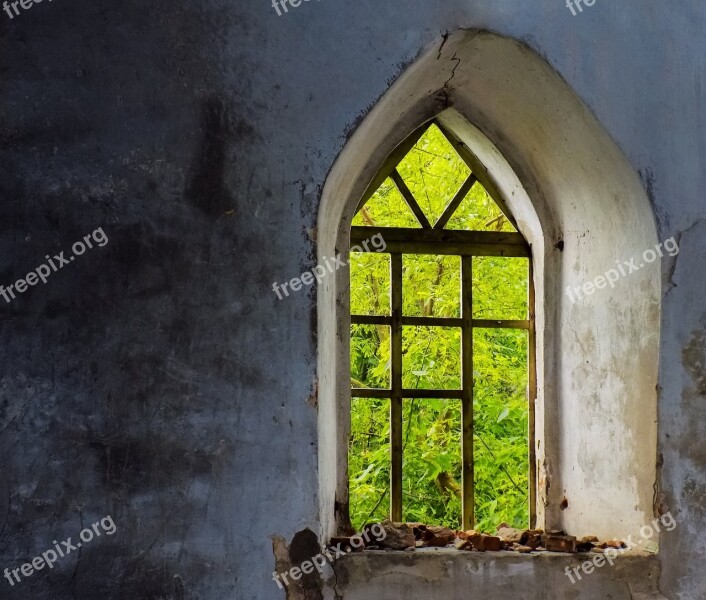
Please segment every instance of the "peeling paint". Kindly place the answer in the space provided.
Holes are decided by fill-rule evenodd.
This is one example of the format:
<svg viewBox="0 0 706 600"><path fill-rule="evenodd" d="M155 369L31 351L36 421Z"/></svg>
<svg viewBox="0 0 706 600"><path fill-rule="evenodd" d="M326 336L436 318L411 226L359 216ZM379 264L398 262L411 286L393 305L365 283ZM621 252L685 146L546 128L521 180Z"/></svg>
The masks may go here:
<svg viewBox="0 0 706 600"><path fill-rule="evenodd" d="M291 542L288 546L283 536L271 536L275 563L275 571L279 574L287 574L288 585L283 586L287 600L323 600L323 581L319 572L314 568L311 573L300 572L300 579L294 579L289 571L293 568L300 568L304 563L320 553L321 549L316 535L309 528L296 533L293 537ZM274 581L272 585L277 585Z"/></svg>

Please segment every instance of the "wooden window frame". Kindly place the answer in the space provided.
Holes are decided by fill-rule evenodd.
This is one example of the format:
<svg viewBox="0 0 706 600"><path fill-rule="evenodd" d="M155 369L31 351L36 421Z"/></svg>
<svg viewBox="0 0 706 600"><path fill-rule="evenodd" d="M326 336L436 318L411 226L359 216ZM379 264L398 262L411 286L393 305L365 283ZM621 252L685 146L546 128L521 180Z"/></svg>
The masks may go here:
<svg viewBox="0 0 706 600"><path fill-rule="evenodd" d="M482 185L517 230L517 225L487 171L469 149L439 123L434 122L471 170L471 174L451 201L433 228L395 168L429 127L428 123L416 130L394 151L373 180L358 206L359 211L383 181L390 177L419 222L421 229L361 226L351 226L350 245L362 251L376 251L362 246L362 242L380 233L386 244L385 253L390 254L390 289L391 311L389 316L351 315L351 324L389 326L391 334L391 389L351 388L351 398L390 398L390 436L391 458L390 489L390 516L393 521L403 521L402 470L403 398L460 399L462 414L462 525L464 530L474 529L475 521L473 374L473 330L477 328L492 329L516 329L528 331L528 380L529 526L534 529L536 521L535 400L536 396L535 300L531 248L521 233L451 230L442 229L476 181ZM461 329L462 348L461 357L462 386L460 390L406 389L402 387L402 339L404 326L453 327ZM402 262L404 254L455 255L461 257L461 318L403 316L402 312L403 274ZM473 258L484 256L528 258L528 318L523 320L500 320L474 319L472 314L473 300L472 284Z"/></svg>

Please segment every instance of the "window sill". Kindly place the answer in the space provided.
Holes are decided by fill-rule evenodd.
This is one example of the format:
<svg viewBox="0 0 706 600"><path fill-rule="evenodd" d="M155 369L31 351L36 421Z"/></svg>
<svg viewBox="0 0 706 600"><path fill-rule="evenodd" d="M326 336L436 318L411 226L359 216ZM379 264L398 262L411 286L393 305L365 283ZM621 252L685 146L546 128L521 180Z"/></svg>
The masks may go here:
<svg viewBox="0 0 706 600"><path fill-rule="evenodd" d="M372 550L346 555L333 564L335 578L331 583L343 600L362 600L372 598L384 600L443 598L447 600L468 600L469 590L473 590L473 597L484 598L516 597L525 599L570 598L577 600L594 600L598 598L611 598L615 600L657 600L665 598L658 592L659 572L659 561L656 555L640 552L626 553L614 559L614 565L605 564L588 574L581 570L582 564L600 555L539 552L524 555L509 551L495 552L471 552L442 548L426 548L413 551L378 551ZM568 578L567 572L573 575L574 583ZM578 581L575 568L582 577Z"/></svg>

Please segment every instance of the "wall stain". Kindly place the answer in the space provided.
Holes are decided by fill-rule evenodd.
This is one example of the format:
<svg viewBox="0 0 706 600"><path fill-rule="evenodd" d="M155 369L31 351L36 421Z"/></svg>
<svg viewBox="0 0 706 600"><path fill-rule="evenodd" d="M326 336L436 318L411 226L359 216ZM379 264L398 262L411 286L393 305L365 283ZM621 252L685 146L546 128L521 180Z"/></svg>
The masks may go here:
<svg viewBox="0 0 706 600"><path fill-rule="evenodd" d="M654 173L649 167L638 171L651 206L654 212L658 227L665 231L669 230L670 224L670 220L668 212L663 209L657 201L657 198L655 190L655 178Z"/></svg>
<svg viewBox="0 0 706 600"><path fill-rule="evenodd" d="M688 344L682 348L682 358L684 366L694 383L696 395L706 396L706 371L704 367L706 364L706 341L704 329L700 327L692 333L692 337Z"/></svg>
<svg viewBox="0 0 706 600"><path fill-rule="evenodd" d="M108 486L115 489L124 489L134 492L165 487L198 477L209 477L222 462L221 456L227 444L221 440L212 451L200 449L184 447L172 440L155 437L144 439L121 435L116 438L88 440L87 446L97 453L99 475Z"/></svg>
<svg viewBox="0 0 706 600"><path fill-rule="evenodd" d="M307 403L311 406L318 411L318 403L319 387L319 383L318 378L315 378L314 382L312 386L312 391L307 399Z"/></svg>
<svg viewBox="0 0 706 600"><path fill-rule="evenodd" d="M226 167L232 170L230 145L234 139L242 140L253 136L254 132L253 128L243 121L233 122L230 112L222 99L214 94L202 101L200 118L201 136L200 146L192 166L190 181L185 191L186 198L197 208L207 215L216 216L226 213L233 214L236 204L226 180Z"/></svg>

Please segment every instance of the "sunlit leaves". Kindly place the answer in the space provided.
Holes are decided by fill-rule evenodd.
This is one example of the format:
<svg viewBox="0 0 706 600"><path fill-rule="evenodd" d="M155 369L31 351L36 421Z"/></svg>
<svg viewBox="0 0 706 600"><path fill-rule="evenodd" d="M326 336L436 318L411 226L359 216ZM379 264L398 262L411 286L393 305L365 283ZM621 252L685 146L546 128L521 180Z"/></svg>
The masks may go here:
<svg viewBox="0 0 706 600"><path fill-rule="evenodd" d="M437 221L450 201L470 174L470 170L443 135L436 125L432 125L397 167L400 174L432 225Z"/></svg>
<svg viewBox="0 0 706 600"><path fill-rule="evenodd" d="M528 525L528 472L527 331L511 329L475 329L473 341L475 487L476 528L490 532L502 521L521 528ZM459 400L407 399L403 400L403 519L460 528L461 506L461 409ZM352 401L349 470L351 519L355 527L389 516L390 496L389 400L356 398ZM433 225L470 171L435 127L423 136L398 169ZM460 327L403 327L403 388L458 390L462 385ZM460 318L461 314L460 260L457 256L403 256L403 316ZM528 259L498 258L473 258L473 317L480 319L528 319ZM352 325L351 330L351 387L390 388L390 327L378 325ZM390 263L387 254L353 255L351 275L351 313L361 315L390 315ZM388 179L355 218L354 224L420 228L392 181ZM498 231L515 230L480 185L476 184L446 227Z"/></svg>

